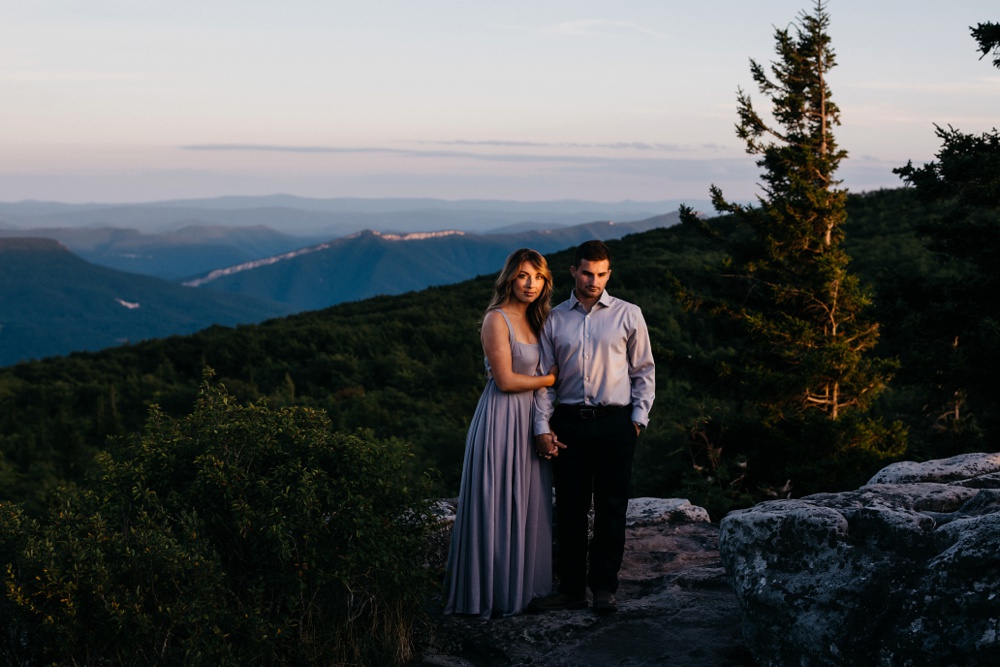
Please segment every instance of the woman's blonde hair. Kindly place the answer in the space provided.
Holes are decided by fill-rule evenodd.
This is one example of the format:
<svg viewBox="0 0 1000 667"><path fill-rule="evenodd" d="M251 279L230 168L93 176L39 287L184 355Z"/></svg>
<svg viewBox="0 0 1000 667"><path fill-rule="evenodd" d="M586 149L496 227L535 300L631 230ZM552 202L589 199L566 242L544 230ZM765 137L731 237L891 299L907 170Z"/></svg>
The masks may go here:
<svg viewBox="0 0 1000 667"><path fill-rule="evenodd" d="M504 266L497 277L492 298L486 312L502 307L511 298L513 281L517 276L521 266L524 262L528 262L539 272L543 275L545 281L538 297L528 306L526 318L535 334L539 334L551 310L552 276L545 259L541 254L534 250L526 248L521 248L510 254L506 260Z"/></svg>

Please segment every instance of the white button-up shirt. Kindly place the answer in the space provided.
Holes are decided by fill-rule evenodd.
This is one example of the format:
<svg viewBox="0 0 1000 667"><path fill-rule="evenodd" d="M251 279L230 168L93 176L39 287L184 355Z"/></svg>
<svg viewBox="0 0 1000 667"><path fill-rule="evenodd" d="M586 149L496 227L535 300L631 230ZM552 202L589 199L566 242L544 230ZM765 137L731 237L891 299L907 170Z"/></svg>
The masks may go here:
<svg viewBox="0 0 1000 667"><path fill-rule="evenodd" d="M606 289L588 314L573 292L569 299L552 308L541 334L540 371L545 373L554 365L558 365L558 377L554 386L536 391L534 398L534 431L536 435L550 432L549 421L556 403L595 406L623 406L632 403L632 420L645 426L655 395L654 363L646 323L638 306L610 296Z"/></svg>

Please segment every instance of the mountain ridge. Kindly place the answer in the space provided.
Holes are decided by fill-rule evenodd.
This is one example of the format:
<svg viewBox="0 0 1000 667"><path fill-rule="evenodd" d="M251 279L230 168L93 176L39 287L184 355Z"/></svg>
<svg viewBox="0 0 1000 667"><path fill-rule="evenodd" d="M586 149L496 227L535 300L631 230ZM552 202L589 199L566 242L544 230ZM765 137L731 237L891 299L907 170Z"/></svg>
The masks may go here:
<svg viewBox="0 0 1000 667"><path fill-rule="evenodd" d="M253 257L265 256L294 249L321 239L284 234L265 226L232 227L221 225L190 225L170 231L159 233L145 233L132 228L101 227L0 228L0 238L34 237L55 239L84 259L95 264L122 271L172 280L179 280L227 264L240 262Z"/></svg>
<svg viewBox="0 0 1000 667"><path fill-rule="evenodd" d="M119 253L134 249L134 255L121 255L118 267L155 259L143 256L143 236L134 230L102 228L79 244L90 243L86 258L57 239L16 237L6 232L0 235L5 266L0 271L0 365L78 351L97 350L139 340L191 333L212 325L252 324L271 318L380 295L392 295L462 281L497 269L516 247L530 246L544 253L565 249L589 238L616 239L628 233L674 224L679 216L675 213L632 223L599 222L553 229L494 235L481 235L458 230L425 231L400 234L368 231L225 266L203 273L187 274L185 285L98 264L90 258L113 247ZM183 260L200 260L218 246L190 244L181 237L171 250ZM216 228L221 236L246 235L245 243L265 248L270 241L260 239L274 230ZM212 228L197 228L197 235L213 237ZM292 246L297 238L279 235L281 242Z"/></svg>
<svg viewBox="0 0 1000 667"><path fill-rule="evenodd" d="M374 296L398 294L431 286L453 283L495 270L516 247L530 247L544 254L569 248L589 239L617 239L629 234L672 225L679 221L679 213L672 213L632 223L596 222L551 230L533 230L509 234L479 235L458 230L445 230L412 234L387 234L370 230L278 256L222 268L188 280L183 284L200 288L255 295L268 300L287 304L297 311L317 309ZM335 279L342 275L351 276L348 280Z"/></svg>
<svg viewBox="0 0 1000 667"><path fill-rule="evenodd" d="M199 291L157 278L126 273L86 262L55 240L35 238L0 238L0 365L66 354L72 351L97 350L132 342L194 332L216 324L225 325L258 322L290 313L289 307L250 296Z"/></svg>

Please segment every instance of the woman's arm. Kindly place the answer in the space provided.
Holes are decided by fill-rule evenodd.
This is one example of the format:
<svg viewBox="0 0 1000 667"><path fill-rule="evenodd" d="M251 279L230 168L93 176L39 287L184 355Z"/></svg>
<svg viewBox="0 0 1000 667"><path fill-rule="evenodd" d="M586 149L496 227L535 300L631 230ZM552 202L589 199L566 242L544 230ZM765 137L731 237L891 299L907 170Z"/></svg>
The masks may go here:
<svg viewBox="0 0 1000 667"><path fill-rule="evenodd" d="M492 310L485 316L482 331L482 341L484 352L488 360L495 383L500 390L506 392L517 392L533 390L553 385L556 379L554 373L538 376L515 373L512 368L512 355L509 341L511 335L503 316Z"/></svg>

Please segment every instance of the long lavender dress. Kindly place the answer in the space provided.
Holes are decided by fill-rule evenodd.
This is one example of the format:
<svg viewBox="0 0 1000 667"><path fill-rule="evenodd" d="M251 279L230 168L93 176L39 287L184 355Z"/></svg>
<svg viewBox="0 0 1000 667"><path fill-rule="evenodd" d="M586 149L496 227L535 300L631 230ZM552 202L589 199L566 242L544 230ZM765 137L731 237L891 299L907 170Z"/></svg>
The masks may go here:
<svg viewBox="0 0 1000 667"><path fill-rule="evenodd" d="M486 361L487 382L471 422L467 438L459 498L448 565L448 596L444 613L472 614L484 617L513 615L522 612L532 598L548 594L551 590L552 502L550 462L537 457L532 441L532 391L506 393L498 390ZM514 373L537 376L540 350L539 345L516 342L510 320L500 310L509 328Z"/></svg>

